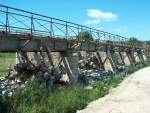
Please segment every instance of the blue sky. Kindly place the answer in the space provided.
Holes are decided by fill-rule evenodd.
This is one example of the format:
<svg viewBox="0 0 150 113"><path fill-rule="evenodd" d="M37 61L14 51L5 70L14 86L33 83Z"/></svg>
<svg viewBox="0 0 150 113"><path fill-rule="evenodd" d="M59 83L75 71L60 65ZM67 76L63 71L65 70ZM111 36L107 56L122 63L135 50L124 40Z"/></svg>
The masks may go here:
<svg viewBox="0 0 150 113"><path fill-rule="evenodd" d="M150 22L149 24L150 16L149 12L150 10L150 0L0 0L0 4L22 9L49 16L62 19L76 23L99 29L113 33L121 35L126 37L130 37L134 36L141 40L150 40Z"/></svg>

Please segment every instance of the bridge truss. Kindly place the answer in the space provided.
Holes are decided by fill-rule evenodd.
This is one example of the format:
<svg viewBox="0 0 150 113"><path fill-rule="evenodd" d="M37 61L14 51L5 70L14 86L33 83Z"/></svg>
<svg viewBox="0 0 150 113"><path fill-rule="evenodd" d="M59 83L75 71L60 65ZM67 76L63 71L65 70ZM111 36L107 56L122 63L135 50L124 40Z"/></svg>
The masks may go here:
<svg viewBox="0 0 150 113"><path fill-rule="evenodd" d="M47 76L51 75L51 67L55 67L52 60L52 52L60 52L61 60L59 61L57 67L62 62L71 81L76 81L76 76L74 76L78 74L78 60L79 54L74 56L74 53L80 53L80 51L92 52L96 52L99 63L103 69L105 69L104 65L108 59L110 63L113 71L115 71L117 67L117 62L114 57L116 51L117 52L125 65L123 56L121 52L124 52L130 61L131 64L136 62L135 59L135 52L141 61L144 61L143 55L145 55L148 60L150 47L149 45L135 45L128 42L128 38L122 37L122 36L95 29L81 25L66 21L39 14L34 13L6 6L0 5L0 51L6 52L11 51L18 52L20 57L20 61L22 65L21 69L26 69L27 73L30 72L36 76L35 71L41 73L41 69L39 69L39 65L41 66L40 62L45 60L44 53L45 51L47 54L47 58L51 65L47 67L45 63L41 65L43 70L47 68L43 73L47 73ZM92 36L94 40L86 42L82 41L78 38L79 33L84 32L84 31L89 32ZM33 55L37 63L36 65L32 62L28 55L28 52L34 52ZM102 62L99 52L100 51L106 52L106 58ZM21 71L19 74L26 73ZM31 69L27 69L30 67Z"/></svg>

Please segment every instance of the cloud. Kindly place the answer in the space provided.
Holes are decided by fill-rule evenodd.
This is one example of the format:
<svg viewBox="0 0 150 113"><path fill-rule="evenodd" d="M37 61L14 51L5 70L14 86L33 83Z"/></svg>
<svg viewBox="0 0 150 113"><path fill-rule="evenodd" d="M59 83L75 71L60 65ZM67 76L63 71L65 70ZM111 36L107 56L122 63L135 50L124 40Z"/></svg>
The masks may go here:
<svg viewBox="0 0 150 113"><path fill-rule="evenodd" d="M110 22L111 21L115 21L117 19L117 15L110 12L103 12L97 9L91 9L87 10L87 15L93 19L87 21L86 23L89 24L97 24L101 22L99 21L106 21Z"/></svg>

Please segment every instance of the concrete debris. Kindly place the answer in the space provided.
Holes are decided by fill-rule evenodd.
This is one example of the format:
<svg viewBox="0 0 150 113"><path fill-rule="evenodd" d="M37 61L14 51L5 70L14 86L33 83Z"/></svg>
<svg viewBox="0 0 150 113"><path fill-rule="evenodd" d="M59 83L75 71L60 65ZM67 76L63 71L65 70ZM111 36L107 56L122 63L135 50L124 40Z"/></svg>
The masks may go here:
<svg viewBox="0 0 150 113"><path fill-rule="evenodd" d="M1 77L0 80L0 95L3 94L8 93L10 96L19 84L20 85L27 83L25 82L30 79L33 75L41 82L46 83L46 84L48 87L56 83L64 84L68 83L67 77L65 81L62 79L66 77L66 72L65 68L61 65L56 68L52 68L51 71L48 66L43 63L37 66L33 66L26 62L25 63L21 63L17 64L14 68L14 70L11 70L9 74L5 77Z"/></svg>
<svg viewBox="0 0 150 113"><path fill-rule="evenodd" d="M126 67L122 64L118 64L117 66L117 70L118 72L122 72L125 68Z"/></svg>
<svg viewBox="0 0 150 113"><path fill-rule="evenodd" d="M91 80L103 80L113 76L116 72L120 72L124 70L125 66L124 68L124 65L120 64L117 65L117 68L115 72L114 72L110 70L105 70L101 68L100 68L99 64L100 65L95 57L91 57L91 58L86 59L88 60L80 60L79 63L79 74L80 72L79 77L79 82L83 84L89 84Z"/></svg>
<svg viewBox="0 0 150 113"><path fill-rule="evenodd" d="M11 78L10 76L10 80L8 76L5 77L1 77L0 80L0 96L1 94L5 94L8 93L6 94L11 95L16 87L18 86L16 85L21 83L21 81L20 80L15 78L16 79L11 79Z"/></svg>
<svg viewBox="0 0 150 113"><path fill-rule="evenodd" d="M4 94L7 93L12 94L15 89L17 86L18 85L25 84L33 75L41 82L46 83L47 86L50 87L54 84L68 84L69 82L67 71L64 66L60 63L58 66L54 66L49 60L44 60L44 58L43 58L37 53L36 55L38 56L39 55L39 59L38 57L36 59L37 63L35 64L31 61L23 54L21 55L25 58L22 60L17 64L16 65L13 70L12 69L8 75L8 76L0 78L0 94ZM103 80L113 76L114 72L110 70L106 70L102 68L101 67L99 63L97 58L94 56L87 58L83 58L83 60L79 60L78 64L79 70L78 82L85 85L89 85L90 81L97 80ZM117 67L117 71L122 71L124 70L124 66L122 64L118 64Z"/></svg>

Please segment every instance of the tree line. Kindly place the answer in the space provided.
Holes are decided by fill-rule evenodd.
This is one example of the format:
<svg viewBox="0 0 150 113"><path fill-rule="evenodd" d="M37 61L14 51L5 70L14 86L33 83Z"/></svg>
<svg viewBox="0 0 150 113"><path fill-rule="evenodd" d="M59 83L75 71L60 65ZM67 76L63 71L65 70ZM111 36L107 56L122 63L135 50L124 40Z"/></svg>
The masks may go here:
<svg viewBox="0 0 150 113"><path fill-rule="evenodd" d="M94 39L91 33L87 31L82 31L84 32L79 32L78 36L77 37L79 41L87 41L85 42L89 41L93 41ZM127 42L130 44L135 45L147 44L150 45L150 40L148 41L141 41L135 37L130 37Z"/></svg>

